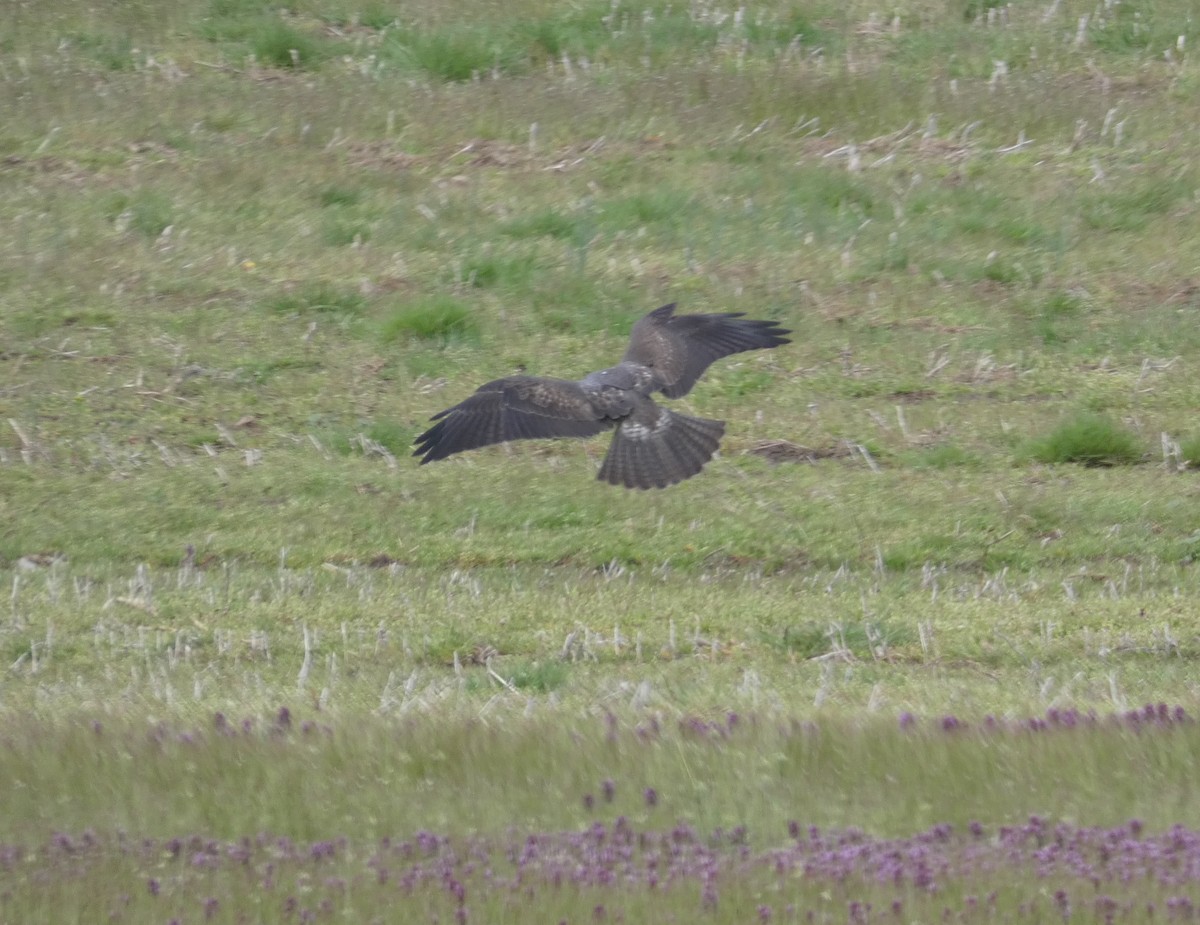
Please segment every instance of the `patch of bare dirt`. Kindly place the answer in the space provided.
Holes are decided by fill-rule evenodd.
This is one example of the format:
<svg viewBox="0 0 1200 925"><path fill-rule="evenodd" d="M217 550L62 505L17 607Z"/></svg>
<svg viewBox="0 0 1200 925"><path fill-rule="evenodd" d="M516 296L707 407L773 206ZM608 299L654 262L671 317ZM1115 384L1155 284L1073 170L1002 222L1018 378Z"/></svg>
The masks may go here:
<svg viewBox="0 0 1200 925"><path fill-rule="evenodd" d="M761 441L747 451L751 454L759 456L774 464L789 462L816 462L824 459L847 458L853 454L849 446L841 445L834 447L810 448L781 439L775 440Z"/></svg>

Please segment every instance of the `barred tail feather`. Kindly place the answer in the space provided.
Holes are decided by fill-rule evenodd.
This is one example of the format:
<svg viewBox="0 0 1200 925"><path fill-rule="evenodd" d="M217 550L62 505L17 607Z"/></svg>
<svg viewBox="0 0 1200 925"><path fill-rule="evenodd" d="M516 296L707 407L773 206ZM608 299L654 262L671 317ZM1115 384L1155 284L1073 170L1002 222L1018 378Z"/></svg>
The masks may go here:
<svg viewBox="0 0 1200 925"><path fill-rule="evenodd" d="M724 433L724 421L696 418L659 408L659 419L653 426L627 421L618 427L597 478L611 484L640 489L663 488L696 475L713 456Z"/></svg>

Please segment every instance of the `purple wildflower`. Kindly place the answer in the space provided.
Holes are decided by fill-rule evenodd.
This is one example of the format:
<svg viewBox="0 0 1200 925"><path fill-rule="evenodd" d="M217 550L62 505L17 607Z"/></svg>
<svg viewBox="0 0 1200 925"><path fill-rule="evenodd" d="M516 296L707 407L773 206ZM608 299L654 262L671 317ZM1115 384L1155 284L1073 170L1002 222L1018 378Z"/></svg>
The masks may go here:
<svg viewBox="0 0 1200 925"><path fill-rule="evenodd" d="M1055 903L1063 920L1065 921L1069 920L1071 913L1071 906L1068 895L1065 890L1059 889L1054 894Z"/></svg>
<svg viewBox="0 0 1200 925"><path fill-rule="evenodd" d="M605 779L601 785L602 795L605 802L611 803L615 796L615 782L611 779Z"/></svg>
<svg viewBox="0 0 1200 925"><path fill-rule="evenodd" d="M1094 905L1097 915L1102 916L1103 920L1106 925L1110 925L1114 922L1116 914L1119 908L1118 903L1112 897L1105 895L1101 895L1094 900Z"/></svg>
<svg viewBox="0 0 1200 925"><path fill-rule="evenodd" d="M645 805L652 808L656 806L658 802L658 795L656 791L653 787L647 787L643 794Z"/></svg>

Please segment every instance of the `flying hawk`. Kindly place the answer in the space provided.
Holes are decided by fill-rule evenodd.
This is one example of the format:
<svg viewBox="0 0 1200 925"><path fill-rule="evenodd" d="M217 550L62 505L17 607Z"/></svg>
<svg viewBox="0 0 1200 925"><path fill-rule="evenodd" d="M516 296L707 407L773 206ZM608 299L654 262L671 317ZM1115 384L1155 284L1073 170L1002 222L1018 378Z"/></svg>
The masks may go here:
<svg viewBox="0 0 1200 925"><path fill-rule="evenodd" d="M744 319L742 313L675 315L675 303L655 309L634 325L626 352L619 365L589 374L579 381L519 375L488 382L462 402L433 416L436 423L417 438L415 453L423 464L446 458L451 454L492 444L527 438L588 437L614 427L617 431L597 477L609 483L639 489L662 488L696 475L713 455L724 432L724 422L687 416L660 406L650 397L657 391L672 399L686 395L711 363L730 354L786 344L788 331L772 321Z"/></svg>

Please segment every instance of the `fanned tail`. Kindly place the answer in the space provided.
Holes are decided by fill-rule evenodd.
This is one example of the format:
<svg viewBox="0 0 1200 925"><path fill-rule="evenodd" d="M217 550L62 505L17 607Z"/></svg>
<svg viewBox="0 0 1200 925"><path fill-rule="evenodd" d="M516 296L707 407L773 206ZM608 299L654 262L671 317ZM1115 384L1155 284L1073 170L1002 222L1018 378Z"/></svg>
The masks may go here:
<svg viewBox="0 0 1200 925"><path fill-rule="evenodd" d="M713 456L724 433L725 423L721 421L696 418L656 407L657 419L648 425L630 417L618 427L598 475L599 479L611 484L640 489L663 488L696 475Z"/></svg>

